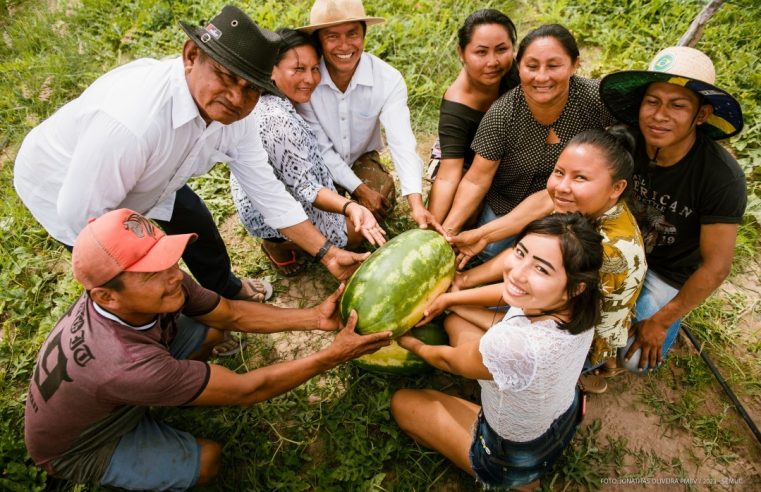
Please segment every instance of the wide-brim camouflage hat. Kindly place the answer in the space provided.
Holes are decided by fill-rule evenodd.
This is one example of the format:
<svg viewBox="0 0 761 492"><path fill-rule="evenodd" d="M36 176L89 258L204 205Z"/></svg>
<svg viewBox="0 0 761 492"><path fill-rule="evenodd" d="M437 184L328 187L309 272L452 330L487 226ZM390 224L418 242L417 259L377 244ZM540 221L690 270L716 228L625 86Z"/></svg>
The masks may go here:
<svg viewBox="0 0 761 492"><path fill-rule="evenodd" d="M704 103L713 105L713 113L697 128L715 140L729 138L739 133L743 127L743 120L741 108L737 100L727 92L715 86L715 70L713 64L708 56L696 49L687 47L669 47L659 52L652 60L647 70L631 70L612 73L603 78L600 85L600 94L603 102L616 119L632 126L637 126L640 106L648 85L654 82L663 82L681 86L692 90L701 96Z"/></svg>
<svg viewBox="0 0 761 492"><path fill-rule="evenodd" d="M228 5L204 27L193 26L181 21L180 25L187 34L203 51L228 70L268 92L283 97L272 80L272 73L281 39L278 34L261 27L246 14L236 7Z"/></svg>

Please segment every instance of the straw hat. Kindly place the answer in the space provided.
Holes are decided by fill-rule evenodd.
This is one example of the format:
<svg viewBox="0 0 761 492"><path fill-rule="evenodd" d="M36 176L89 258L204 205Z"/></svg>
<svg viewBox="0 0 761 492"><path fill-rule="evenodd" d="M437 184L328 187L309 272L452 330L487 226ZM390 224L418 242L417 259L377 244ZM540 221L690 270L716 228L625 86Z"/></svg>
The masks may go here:
<svg viewBox="0 0 761 492"><path fill-rule="evenodd" d="M180 25L186 33L203 51L228 70L267 91L276 95L282 95L273 83L271 77L281 39L279 35L261 27L246 14L236 7L228 5L204 27L193 26L181 21Z"/></svg>
<svg viewBox="0 0 761 492"><path fill-rule="evenodd" d="M367 17L361 0L316 0L311 10L310 17L310 24L296 29L310 34L317 30L328 27L349 22L365 22L368 26L385 22L385 19L378 17Z"/></svg>
<svg viewBox="0 0 761 492"><path fill-rule="evenodd" d="M700 51L690 47L670 47L661 51L654 57L646 71L623 71L610 74L603 78L600 85L600 94L605 105L618 120L633 126L638 126L639 108L647 86L654 82L664 82L685 87L692 90L701 96L704 102L713 105L713 112L703 124L697 127L715 141L737 135L744 128L741 108L736 99L723 90L715 86L715 70L711 59Z"/></svg>

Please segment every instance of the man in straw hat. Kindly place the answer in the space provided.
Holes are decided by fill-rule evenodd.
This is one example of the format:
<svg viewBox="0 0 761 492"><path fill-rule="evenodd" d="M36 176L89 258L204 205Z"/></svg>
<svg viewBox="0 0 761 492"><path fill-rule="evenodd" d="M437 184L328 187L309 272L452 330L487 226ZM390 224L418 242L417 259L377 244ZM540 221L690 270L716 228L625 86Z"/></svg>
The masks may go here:
<svg viewBox="0 0 761 492"><path fill-rule="evenodd" d="M637 305L630 343L619 352L627 369L634 371L646 371L656 367L662 362L676 338L682 317L705 300L722 282L730 271L736 236L746 205L746 186L744 173L734 158L716 141L738 134L743 126L741 107L732 96L715 86L715 73L712 61L700 51L686 47L672 47L659 51L646 71L624 71L611 74L602 79L600 90L603 101L616 118L638 129L640 133L636 155L631 204L645 241L648 270Z"/></svg>
<svg viewBox="0 0 761 492"><path fill-rule="evenodd" d="M378 152L382 147L380 126L383 126L395 169L400 181L402 195L407 197L413 218L422 228L434 223L433 216L426 210L422 200L422 162L416 151L416 141L411 128L406 85L399 71L370 53L363 51L367 26L384 22L383 18L366 16L361 0L316 0L311 10L310 24L298 29L314 36L321 49L322 58L320 68L322 77L309 102L298 105L298 111L316 132L320 149L336 183L350 192L354 198L381 219L392 210L395 199L395 188L393 179L381 164Z"/></svg>
<svg viewBox="0 0 761 492"><path fill-rule="evenodd" d="M311 255L320 252L320 259L339 280L348 276L363 257L334 247L322 248L327 242L273 173L254 122L247 118L263 92L279 93L270 78L280 40L279 36L257 25L243 11L228 5L204 28L181 24L188 36L180 58L165 60L141 59L119 67L99 78L78 97L63 107L27 135L16 157L14 183L19 196L42 226L69 249L88 218L124 206L154 218L169 233L198 233L198 240L187 249L183 259L202 285L226 297L262 301L271 295L272 287L262 280L239 279L233 274L225 245L205 204L186 184L191 177L207 173L218 161L226 162L255 206L261 210L268 225L283 232Z"/></svg>
<svg viewBox="0 0 761 492"><path fill-rule="evenodd" d="M355 333L356 313L339 329L337 305L343 286L318 306L306 309L285 309L258 303L229 300L201 287L190 276L179 269L177 263L194 234L166 235L145 217L127 208L110 211L86 225L75 241L72 257L73 274L86 290L53 329L41 348L30 385L25 414L25 443L34 461L55 477L131 490L183 490L212 481L219 467L220 445L168 426L150 415L149 406L214 405L249 405L272 398L345 361L388 345L391 332L361 336ZM241 374L204 361L224 330L261 333L301 330L339 331L330 346L307 357L263 367Z"/></svg>

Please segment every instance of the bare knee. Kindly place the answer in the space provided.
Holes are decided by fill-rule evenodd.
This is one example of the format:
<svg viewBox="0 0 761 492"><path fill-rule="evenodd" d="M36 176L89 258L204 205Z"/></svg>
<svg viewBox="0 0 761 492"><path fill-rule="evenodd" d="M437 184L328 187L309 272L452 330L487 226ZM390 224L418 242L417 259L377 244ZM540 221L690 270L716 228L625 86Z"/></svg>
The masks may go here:
<svg viewBox="0 0 761 492"><path fill-rule="evenodd" d="M197 438L196 440L200 447L200 467L198 485L204 485L212 483L218 474L220 465L221 447L217 442L209 440Z"/></svg>

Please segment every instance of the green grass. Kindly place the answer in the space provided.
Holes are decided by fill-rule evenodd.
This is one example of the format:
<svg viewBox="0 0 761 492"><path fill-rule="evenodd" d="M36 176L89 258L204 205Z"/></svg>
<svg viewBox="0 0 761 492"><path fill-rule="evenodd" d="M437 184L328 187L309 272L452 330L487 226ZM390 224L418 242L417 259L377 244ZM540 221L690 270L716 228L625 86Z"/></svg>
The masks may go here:
<svg viewBox="0 0 761 492"><path fill-rule="evenodd" d="M51 328L81 290L68 272L69 254L36 223L12 191L12 155L26 133L107 70L140 56L162 57L178 53L185 36L176 23L182 20L198 23L216 13L226 1L180 2L154 0L114 2L104 0L0 1L0 265L0 490L43 490L46 485L67 490L96 490L92 487L55 484L30 462L23 443L23 408L26 390L38 348ZM163 409L158 413L170 423L224 443L224 471L217 490L476 490L472 480L435 453L420 447L400 431L389 415L388 401L395 388L432 387L463 393L472 392L472 385L444 374L410 380L378 378L347 364L287 394L251 408ZM582 44L582 74L597 77L618 69L643 68L658 49L676 42L704 3L699 0L672 1L534 0L501 2L454 0L365 0L367 12L388 18L388 23L370 28L367 48L399 69L407 80L414 129L423 137L435 132L439 99L459 68L455 52L455 32L466 15L476 8L495 6L509 13L518 24L519 37L542 22L561 22L570 28ZM761 7L755 0L741 0L725 4L710 23L699 46L715 60L719 85L738 97L744 109L746 130L728 143L748 174L749 210L739 234L733 276L758 276L761 209L761 39L756 34ZM738 442L747 442L747 432L697 356L672 356L668 367L649 379L641 397L643 408L657 415L666 433L687 428L695 447L719 464L736 461ZM604 436L599 421L581 429L562 461L542 483L543 490L593 490L601 487L603 478L617 476L686 476L686 462L631 447L624 437ZM761 396L760 334L757 330L739 351L737 346L742 321L759 310L756 293L740 288L734 293L715 296L688 316L694 332L741 397ZM306 25L311 0L285 2L237 2L266 27ZM193 182L220 224L235 212L227 190L227 169L221 166ZM277 276L239 225L229 233L233 263L240 274ZM271 337L252 337L245 356L223 362L240 372L283 358ZM327 293L336 283L317 265L309 265L307 276ZM392 236L412 226L402 208L385 226ZM312 299L293 300L294 305L308 305Z"/></svg>

